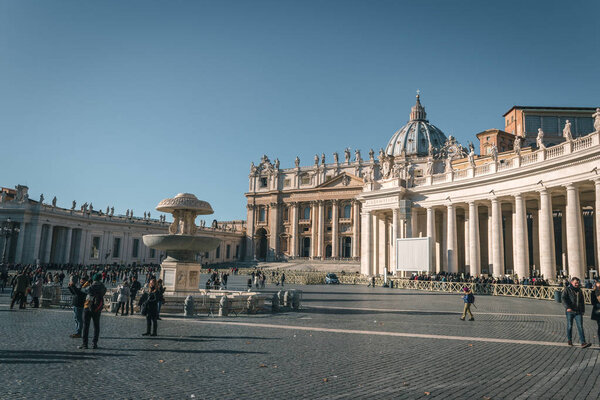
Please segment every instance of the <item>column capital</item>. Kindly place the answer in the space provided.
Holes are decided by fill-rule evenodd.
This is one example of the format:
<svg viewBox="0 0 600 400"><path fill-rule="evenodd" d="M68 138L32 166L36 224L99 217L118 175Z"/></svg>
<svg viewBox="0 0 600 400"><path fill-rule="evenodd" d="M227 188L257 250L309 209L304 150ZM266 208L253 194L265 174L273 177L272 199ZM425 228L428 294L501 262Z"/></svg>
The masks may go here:
<svg viewBox="0 0 600 400"><path fill-rule="evenodd" d="M339 201L338 199L332 199L331 201L332 205L338 205Z"/></svg>

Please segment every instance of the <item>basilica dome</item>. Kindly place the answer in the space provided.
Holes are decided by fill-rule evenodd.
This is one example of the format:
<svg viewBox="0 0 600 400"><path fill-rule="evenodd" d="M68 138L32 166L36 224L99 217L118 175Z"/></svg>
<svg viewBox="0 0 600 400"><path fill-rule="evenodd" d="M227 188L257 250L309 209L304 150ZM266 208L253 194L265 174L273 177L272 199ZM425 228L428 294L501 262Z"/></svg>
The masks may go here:
<svg viewBox="0 0 600 400"><path fill-rule="evenodd" d="M385 154L393 156L397 156L403 153L408 156L428 156L430 146L434 149L439 149L443 147L447 139L445 134L438 128L430 123L426 118L426 113L424 108L421 104L419 95L417 95L416 104L411 108L410 119L408 123L401 128L393 135L385 149Z"/></svg>

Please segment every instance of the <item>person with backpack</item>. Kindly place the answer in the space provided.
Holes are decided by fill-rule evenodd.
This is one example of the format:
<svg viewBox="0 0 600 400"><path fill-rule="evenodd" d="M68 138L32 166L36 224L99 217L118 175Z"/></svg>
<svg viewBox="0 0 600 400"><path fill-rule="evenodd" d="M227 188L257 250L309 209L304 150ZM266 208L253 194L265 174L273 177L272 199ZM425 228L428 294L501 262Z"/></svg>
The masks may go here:
<svg viewBox="0 0 600 400"><path fill-rule="evenodd" d="M104 296L107 290L105 286L101 281L103 276L99 273L98 273L93 276L93 282L90 286L88 281L84 286L83 291L87 293L84 305L84 311L83 315L84 319L83 332L82 338L84 342L77 348L82 349L88 349L88 341L90 324L93 320L94 330L94 334L92 342L92 348L96 350L100 331L100 318L102 309L104 305Z"/></svg>
<svg viewBox="0 0 600 400"><path fill-rule="evenodd" d="M474 305L475 299L474 295L472 292L469 287L464 287L463 290L463 294L462 298L464 302L464 307L462 315L460 319L464 321L466 317L467 312L470 316L469 321L474 321L474 318L470 308L473 303Z"/></svg>
<svg viewBox="0 0 600 400"><path fill-rule="evenodd" d="M567 326L567 333L568 345L572 347L572 330L573 320L575 320L579 335L582 348L586 348L591 346L591 344L586 342L583 326L583 316L585 312L585 302L583 293L580 287L580 279L574 276L571 280L570 285L563 290L562 297L562 302L564 305L566 310Z"/></svg>

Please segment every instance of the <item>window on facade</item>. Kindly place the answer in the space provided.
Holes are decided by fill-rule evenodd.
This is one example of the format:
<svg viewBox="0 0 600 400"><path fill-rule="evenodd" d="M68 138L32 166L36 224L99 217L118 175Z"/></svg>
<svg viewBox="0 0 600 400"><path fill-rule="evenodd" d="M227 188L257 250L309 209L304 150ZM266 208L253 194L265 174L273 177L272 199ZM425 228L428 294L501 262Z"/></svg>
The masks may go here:
<svg viewBox="0 0 600 400"><path fill-rule="evenodd" d="M264 207L260 207L259 210L259 222L265 222L265 219L266 211Z"/></svg>
<svg viewBox="0 0 600 400"><path fill-rule="evenodd" d="M594 131L593 124L593 119L590 117L578 117L577 120L577 134L581 136L586 135Z"/></svg>
<svg viewBox="0 0 600 400"><path fill-rule="evenodd" d="M228 244L226 246L226 257L228 260L231 256L231 246L232 245Z"/></svg>
<svg viewBox="0 0 600 400"><path fill-rule="evenodd" d="M215 253L215 257L216 259L220 258L220 245L216 248Z"/></svg>
<svg viewBox="0 0 600 400"><path fill-rule="evenodd" d="M310 183L310 176L309 176L306 174L301 176L301 184L304 185L309 185Z"/></svg>
<svg viewBox="0 0 600 400"><path fill-rule="evenodd" d="M133 239L132 246L132 256L133 258L137 258L138 257L139 249L139 239Z"/></svg>
<svg viewBox="0 0 600 400"><path fill-rule="evenodd" d="M327 209L327 220L330 221L332 220L332 209L333 208L329 207Z"/></svg>
<svg viewBox="0 0 600 400"><path fill-rule="evenodd" d="M307 220L310 219L310 206L309 208L308 206L304 208L303 213L303 219Z"/></svg>
<svg viewBox="0 0 600 400"><path fill-rule="evenodd" d="M112 256L113 258L117 258L120 257L121 238L114 238L113 241L113 247Z"/></svg>
<svg viewBox="0 0 600 400"><path fill-rule="evenodd" d="M239 245L236 245L235 256L236 259L240 258L239 257Z"/></svg>
<svg viewBox="0 0 600 400"><path fill-rule="evenodd" d="M546 116L542 118L542 129L545 133L554 134L558 133L558 117Z"/></svg>
<svg viewBox="0 0 600 400"><path fill-rule="evenodd" d="M267 178L265 177L261 177L260 180L260 187L262 188L267 187Z"/></svg>
<svg viewBox="0 0 600 400"><path fill-rule="evenodd" d="M156 257L156 253L155 249L151 248L150 251L150 258L152 258L152 259Z"/></svg>
<svg viewBox="0 0 600 400"><path fill-rule="evenodd" d="M288 187L291 186L291 180L289 179L285 179L284 182L284 187Z"/></svg>
<svg viewBox="0 0 600 400"><path fill-rule="evenodd" d="M537 133L539 128L541 128L541 117L539 116L526 116L525 119L525 132L530 132Z"/></svg>
<svg viewBox="0 0 600 400"><path fill-rule="evenodd" d="M350 217L351 219L351 206L350 204L346 204L343 209L343 218L349 219Z"/></svg>
<svg viewBox="0 0 600 400"><path fill-rule="evenodd" d="M92 238L92 242L91 246L90 257L95 259L99 258L100 244L100 237L97 236Z"/></svg>
<svg viewBox="0 0 600 400"><path fill-rule="evenodd" d="M204 258L207 259L209 258L209 252L205 252L204 254Z"/></svg>
<svg viewBox="0 0 600 400"><path fill-rule="evenodd" d="M286 222L289 220L289 208L287 207L283 207L282 210L282 220Z"/></svg>

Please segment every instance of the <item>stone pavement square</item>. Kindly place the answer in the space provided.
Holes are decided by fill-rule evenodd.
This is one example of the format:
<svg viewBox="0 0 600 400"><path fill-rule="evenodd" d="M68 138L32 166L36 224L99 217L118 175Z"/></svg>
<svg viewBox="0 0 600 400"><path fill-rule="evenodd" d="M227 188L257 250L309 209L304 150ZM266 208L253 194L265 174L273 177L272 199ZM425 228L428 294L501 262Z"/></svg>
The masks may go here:
<svg viewBox="0 0 600 400"><path fill-rule="evenodd" d="M80 340L68 338L73 328L72 310L46 309L8 310L8 294L0 295L0 361L1 399L348 399L419 399L573 399L598 398L600 393L600 365L596 365L600 354L595 323L585 316L586 337L595 345L588 349L566 346L564 312L561 304L546 301L477 295L474 323L459 320L462 304L460 295L357 286L291 286L304 290L302 310L298 312L217 318L202 316L191 319L166 315L159 323L159 337L147 338L140 335L145 329L145 320L140 316L118 316L102 313L99 350L77 350ZM230 285L243 287L244 277L235 277ZM273 292L279 288L269 284L265 291Z"/></svg>

